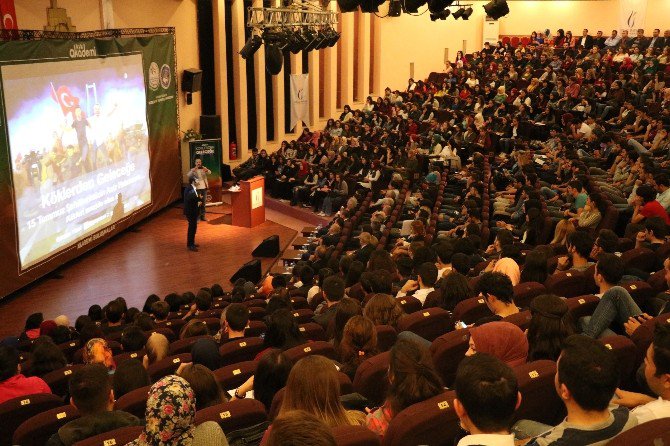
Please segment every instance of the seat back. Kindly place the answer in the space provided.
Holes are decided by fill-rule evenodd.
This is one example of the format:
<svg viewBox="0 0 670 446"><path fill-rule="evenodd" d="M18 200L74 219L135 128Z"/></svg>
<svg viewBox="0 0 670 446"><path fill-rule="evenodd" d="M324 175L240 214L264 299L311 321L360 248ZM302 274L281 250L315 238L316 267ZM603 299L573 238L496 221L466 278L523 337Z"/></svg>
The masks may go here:
<svg viewBox="0 0 670 446"><path fill-rule="evenodd" d="M332 429L333 435L335 439L337 446L380 446L380 440L378 436L369 429L363 426L337 426Z"/></svg>
<svg viewBox="0 0 670 446"><path fill-rule="evenodd" d="M68 387L70 378L74 371L84 366L81 364L76 364L64 367L45 374L42 378L49 386L53 394L63 397L67 395L69 390Z"/></svg>
<svg viewBox="0 0 670 446"><path fill-rule="evenodd" d="M126 361L127 360L134 359L142 361L143 357L147 352L143 349L135 352L128 352L113 356L114 362L117 366Z"/></svg>
<svg viewBox="0 0 670 446"><path fill-rule="evenodd" d="M185 353L167 357L150 365L147 370L147 371L153 383L167 375L174 374L178 368L182 363L190 362L192 361L190 353Z"/></svg>
<svg viewBox="0 0 670 446"><path fill-rule="evenodd" d="M305 339L312 341L327 341L327 336L325 331L322 326L317 323L313 322L309 322L300 325L299 330L302 334Z"/></svg>
<svg viewBox="0 0 670 446"><path fill-rule="evenodd" d="M565 299L568 306L573 321L577 322L582 317L591 315L597 306L600 300L596 295L583 295L581 296Z"/></svg>
<svg viewBox="0 0 670 446"><path fill-rule="evenodd" d="M458 365L465 355L469 347L469 328L457 330L444 334L433 341L430 347L430 351L435 368L440 375L445 386L450 387L453 383L455 378Z"/></svg>
<svg viewBox="0 0 670 446"><path fill-rule="evenodd" d="M631 445L642 446L658 446L666 444L670 444L670 418L660 418L639 425L620 434L608 442L608 446L627 446Z"/></svg>
<svg viewBox="0 0 670 446"><path fill-rule="evenodd" d="M452 390L439 395L422 402L412 405L398 413L390 422L382 443L385 446L429 445L434 446L453 446L455 437L460 433L459 419L453 408L453 402L455 394Z"/></svg>
<svg viewBox="0 0 670 446"><path fill-rule="evenodd" d="M647 282L641 281L636 281L622 285L629 293L633 299L637 304L641 308L646 308L647 302L651 299L657 294L651 286Z"/></svg>
<svg viewBox="0 0 670 446"><path fill-rule="evenodd" d="M636 346L632 340L625 336L617 335L599 339L603 344L615 354L619 366L620 378L620 387L630 383L634 372L640 364L637 360L638 355Z"/></svg>
<svg viewBox="0 0 670 446"><path fill-rule="evenodd" d="M392 326L388 325L378 325L375 327L377 335L377 347L378 351L382 352L387 351L394 345L397 339L397 332Z"/></svg>
<svg viewBox="0 0 670 446"><path fill-rule="evenodd" d="M264 348L263 339L259 337L247 337L237 340L232 340L222 345L219 350L221 357L221 363L229 365L245 361L252 361Z"/></svg>
<svg viewBox="0 0 670 446"><path fill-rule="evenodd" d="M145 428L142 426L130 426L121 428L88 438L88 439L77 442L72 446L101 446L124 445L138 438Z"/></svg>
<svg viewBox="0 0 670 446"><path fill-rule="evenodd" d="M417 334L427 340L431 341L452 329L452 322L451 315L444 309L435 307L417 311L402 318L398 322L398 331L410 331Z"/></svg>
<svg viewBox="0 0 670 446"><path fill-rule="evenodd" d="M559 271L552 274L545 282L545 286L548 292L559 296L568 298L583 295L585 288L585 275L578 271L571 270L569 271Z"/></svg>
<svg viewBox="0 0 670 446"><path fill-rule="evenodd" d="M487 306L483 297L474 297L472 298L466 299L458 303L454 309L452 316L454 321L461 321L467 324L471 324L481 318L493 315Z"/></svg>
<svg viewBox="0 0 670 446"><path fill-rule="evenodd" d="M521 308L528 308L533 299L539 295L546 293L546 289L544 285L540 283L536 282L526 282L518 284L514 288L514 301L517 306Z"/></svg>
<svg viewBox="0 0 670 446"><path fill-rule="evenodd" d="M203 318L198 318L199 321L204 322L207 326L208 332L213 335L219 331L221 322L219 317L205 317Z"/></svg>
<svg viewBox="0 0 670 446"><path fill-rule="evenodd" d="M73 340L64 343L58 344L59 349L63 352L68 362L72 363L74 354L81 346L78 340Z"/></svg>
<svg viewBox="0 0 670 446"><path fill-rule="evenodd" d="M166 328L171 329L175 336L178 336L182 328L188 321L181 319L170 319L163 322L158 323L158 328Z"/></svg>
<svg viewBox="0 0 670 446"><path fill-rule="evenodd" d="M206 335L199 336L195 336L183 339L181 339L171 343L169 346L169 355L175 355L183 353L190 353L192 347L194 343L200 339L213 339L212 336Z"/></svg>
<svg viewBox="0 0 670 446"><path fill-rule="evenodd" d="M525 331L529 326L531 319L531 314L530 310L526 310L503 318L503 321L509 322L513 324L518 326L521 330Z"/></svg>
<svg viewBox="0 0 670 446"><path fill-rule="evenodd" d="M151 386L146 386L130 391L116 400L114 407L117 410L121 410L132 414L140 418L145 418L146 404Z"/></svg>
<svg viewBox="0 0 670 446"><path fill-rule="evenodd" d="M296 319L298 324L303 324L314 321L313 320L314 313L311 309L307 308L301 308L303 309L298 309L293 311L293 315Z"/></svg>
<svg viewBox="0 0 670 446"><path fill-rule="evenodd" d="M649 346L653 341L654 331L657 323L663 324L670 323L670 313L664 313L650 320L646 321L633 332L630 338L636 344L638 357L637 358L636 363L641 363L645 356Z"/></svg>
<svg viewBox="0 0 670 446"><path fill-rule="evenodd" d="M401 298L398 298L398 302L401 306L406 314L410 314L420 310L423 307L420 301L412 296L406 296Z"/></svg>
<svg viewBox="0 0 670 446"><path fill-rule="evenodd" d="M371 404L380 405L384 400L388 386L388 377L387 373L390 362L390 352L384 352L366 360L360 364L354 377L353 384L354 390L370 400Z"/></svg>
<svg viewBox="0 0 670 446"><path fill-rule="evenodd" d="M656 256L655 252L647 248L634 248L622 253L621 258L626 268L633 268L647 272L652 272L656 264Z"/></svg>
<svg viewBox="0 0 670 446"><path fill-rule="evenodd" d="M249 427L267 421L267 418L264 406L261 402L254 399L238 399L196 411L195 422L196 426L207 421L213 421L219 424L224 432L230 432L240 429Z"/></svg>
<svg viewBox="0 0 670 446"><path fill-rule="evenodd" d="M249 379L255 372L258 364L257 361L245 361L240 363L234 364L217 369L213 371L217 381L223 390L230 390L235 389Z"/></svg>
<svg viewBox="0 0 670 446"><path fill-rule="evenodd" d="M258 337L262 334L267 330L266 324L262 321L252 321L250 320L247 325L245 329L245 337Z"/></svg>
<svg viewBox="0 0 670 446"><path fill-rule="evenodd" d="M38 393L14 398L6 401L0 405L0 446L10 446L12 443L12 437L17 428L24 422L34 416L40 413L63 405L63 399L53 394L43 393Z"/></svg>
<svg viewBox="0 0 670 446"><path fill-rule="evenodd" d="M522 395L522 402L515 414L515 420L528 419L555 426L565 415L565 408L555 389L554 380L556 372L556 363L549 360L538 360L514 368L514 372L517 378L519 389Z"/></svg>
<svg viewBox="0 0 670 446"><path fill-rule="evenodd" d="M59 428L71 421L80 417L78 410L72 405L57 407L40 413L23 422L15 431L13 437L13 444L24 446L44 446L51 436L57 432Z"/></svg>
<svg viewBox="0 0 670 446"><path fill-rule="evenodd" d="M294 364L301 359L307 356L314 355L321 355L331 359L336 359L337 355L333 346L333 345L328 342L322 341L313 341L315 342L310 342L288 349L284 353L287 358L291 360Z"/></svg>

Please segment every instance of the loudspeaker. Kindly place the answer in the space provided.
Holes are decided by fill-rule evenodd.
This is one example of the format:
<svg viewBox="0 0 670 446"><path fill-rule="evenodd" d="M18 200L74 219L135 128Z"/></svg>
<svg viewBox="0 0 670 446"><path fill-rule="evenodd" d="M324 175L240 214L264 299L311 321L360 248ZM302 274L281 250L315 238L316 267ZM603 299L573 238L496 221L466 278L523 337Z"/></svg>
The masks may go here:
<svg viewBox="0 0 670 446"><path fill-rule="evenodd" d="M203 139L209 139L220 138L222 137L221 126L221 120L219 115L200 115L200 132L202 135Z"/></svg>
<svg viewBox="0 0 670 446"><path fill-rule="evenodd" d="M197 92L201 90L202 78L202 70L192 68L190 69L184 69L182 77L182 91L190 93Z"/></svg>
<svg viewBox="0 0 670 446"><path fill-rule="evenodd" d="M230 278L230 283L235 283L238 279L242 278L246 280L255 284L259 283L261 279L261 261L256 259L246 263Z"/></svg>
<svg viewBox="0 0 670 446"><path fill-rule="evenodd" d="M257 248L252 252L252 256L257 257L268 257L273 258L279 255L280 248L279 243L279 235L274 235L267 238L259 244Z"/></svg>

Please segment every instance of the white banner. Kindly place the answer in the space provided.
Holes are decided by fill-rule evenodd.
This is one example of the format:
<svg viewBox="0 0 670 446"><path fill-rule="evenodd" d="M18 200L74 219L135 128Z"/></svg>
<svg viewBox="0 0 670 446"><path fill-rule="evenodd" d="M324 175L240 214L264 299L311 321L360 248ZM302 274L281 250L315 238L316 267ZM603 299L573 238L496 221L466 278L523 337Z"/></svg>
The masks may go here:
<svg viewBox="0 0 670 446"><path fill-rule="evenodd" d="M644 29L645 27L647 6L648 0L620 0L620 30L628 30L630 38L634 38L636 34L636 30L641 28Z"/></svg>
<svg viewBox="0 0 670 446"><path fill-rule="evenodd" d="M290 110L291 114L290 119L290 123L291 129L294 129L299 121L302 121L306 126L309 120L309 93L308 74L290 74L290 92L291 106Z"/></svg>

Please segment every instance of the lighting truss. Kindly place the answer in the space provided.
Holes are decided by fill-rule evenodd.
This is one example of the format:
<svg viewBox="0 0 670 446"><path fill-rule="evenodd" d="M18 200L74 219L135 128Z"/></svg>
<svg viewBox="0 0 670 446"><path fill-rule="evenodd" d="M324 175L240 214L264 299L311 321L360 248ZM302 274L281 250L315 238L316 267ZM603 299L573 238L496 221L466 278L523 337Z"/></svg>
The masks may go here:
<svg viewBox="0 0 670 446"><path fill-rule="evenodd" d="M338 22L338 13L323 9L320 5L306 2L293 2L290 6L278 8L271 8L249 7L247 10L247 27L252 29L261 31L265 29L293 27L304 27L319 28L334 27Z"/></svg>

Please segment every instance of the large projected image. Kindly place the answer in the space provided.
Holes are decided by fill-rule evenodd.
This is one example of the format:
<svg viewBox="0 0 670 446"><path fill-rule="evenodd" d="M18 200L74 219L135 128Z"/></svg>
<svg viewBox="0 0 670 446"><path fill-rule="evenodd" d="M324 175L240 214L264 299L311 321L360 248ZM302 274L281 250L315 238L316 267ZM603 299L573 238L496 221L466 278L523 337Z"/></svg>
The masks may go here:
<svg viewBox="0 0 670 446"><path fill-rule="evenodd" d="M8 130L17 221L21 270L26 269L48 258L54 253L78 244L85 244L113 229L114 222L151 203L145 85L141 54L111 57L2 66L1 73Z"/></svg>

